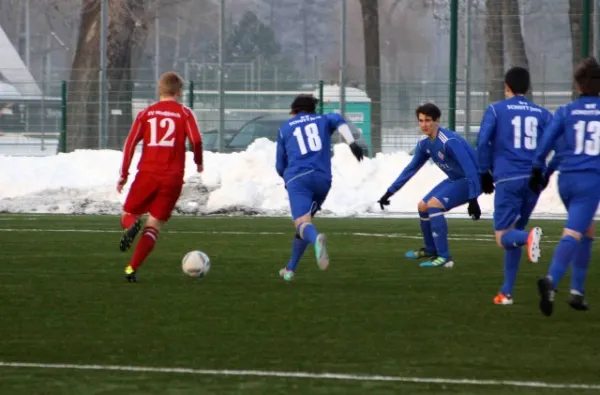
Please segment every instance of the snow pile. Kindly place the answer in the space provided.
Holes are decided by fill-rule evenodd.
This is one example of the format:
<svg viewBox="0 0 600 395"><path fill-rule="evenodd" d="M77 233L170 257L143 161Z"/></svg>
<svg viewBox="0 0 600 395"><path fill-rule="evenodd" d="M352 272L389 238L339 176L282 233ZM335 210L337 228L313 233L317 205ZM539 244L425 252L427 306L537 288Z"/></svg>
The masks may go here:
<svg viewBox="0 0 600 395"><path fill-rule="evenodd" d="M129 181L123 194L118 194L115 189L122 153L118 151L79 150L73 153L42 157L22 157L0 156L0 212L47 213L119 213L129 187L134 177L139 153L134 158ZM216 214L235 213L273 215L289 215L287 193L275 170L275 143L259 138L245 152L226 154L205 152L205 171L201 175L196 173L191 153L187 156L184 190L176 208L179 214ZM405 152L381 154L358 164L346 145L338 145L334 147L333 168L333 187L323 208L323 214L335 216L365 216L382 214L377 201L412 158ZM394 196L386 211L393 214L415 214L418 201L434 186L446 177L434 164L427 163L405 187ZM536 215L564 215L565 211L558 196L555 177L543 194L536 209ZM491 215L493 207L493 196L483 194L479 199L483 214ZM466 205L452 211L466 216Z"/></svg>

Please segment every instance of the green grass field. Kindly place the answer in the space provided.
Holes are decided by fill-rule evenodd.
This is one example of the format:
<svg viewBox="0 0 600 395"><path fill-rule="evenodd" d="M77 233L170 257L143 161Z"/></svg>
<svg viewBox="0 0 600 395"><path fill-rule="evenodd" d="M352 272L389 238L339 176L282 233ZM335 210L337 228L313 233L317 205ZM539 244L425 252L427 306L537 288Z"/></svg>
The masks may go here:
<svg viewBox="0 0 600 395"><path fill-rule="evenodd" d="M545 229L542 264L532 265L524 258L515 293L515 306L501 307L491 304L503 277L502 251L493 243L491 222L450 219L451 247L456 264L454 268L423 269L403 258L404 251L421 245L417 219L317 219L318 228L329 235L330 270L319 272L310 248L300 265L295 284L286 284L278 278L278 271L288 261L293 227L288 219L234 217L228 218L174 218L161 235L157 247L139 273L138 284L126 284L121 272L131 254L118 251L119 219L113 216L52 216L0 215L0 361L45 364L108 365L143 367L209 369L213 372L126 371L0 366L0 393L5 394L530 394L581 394L600 393L598 361L600 322L598 313L600 274L592 265L587 287L591 312L573 312L566 303L569 277L564 279L552 318L542 316L537 307L536 278L546 270L561 229L561 222L535 221ZM212 257L211 273L200 281L181 274L180 259L190 249L201 249ZM589 389L521 387L506 384L454 383L460 379L536 381L547 384L589 384ZM329 373L370 376L333 379L321 377L275 377L274 372ZM377 381L376 375L443 380L436 382ZM228 376L222 370L264 370L265 376Z"/></svg>

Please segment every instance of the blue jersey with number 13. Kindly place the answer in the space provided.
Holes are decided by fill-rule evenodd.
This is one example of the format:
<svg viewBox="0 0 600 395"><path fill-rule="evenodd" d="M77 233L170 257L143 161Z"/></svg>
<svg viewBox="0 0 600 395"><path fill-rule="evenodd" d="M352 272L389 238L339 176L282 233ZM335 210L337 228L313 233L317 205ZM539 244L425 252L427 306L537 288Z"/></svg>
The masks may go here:
<svg viewBox="0 0 600 395"><path fill-rule="evenodd" d="M346 123L341 115L334 113L330 113L322 115L303 113L299 113L284 123L279 130L277 145L277 157L276 168L279 175L284 178L286 183L296 177L318 171L331 180L331 154L330 150L331 136L339 126Z"/></svg>

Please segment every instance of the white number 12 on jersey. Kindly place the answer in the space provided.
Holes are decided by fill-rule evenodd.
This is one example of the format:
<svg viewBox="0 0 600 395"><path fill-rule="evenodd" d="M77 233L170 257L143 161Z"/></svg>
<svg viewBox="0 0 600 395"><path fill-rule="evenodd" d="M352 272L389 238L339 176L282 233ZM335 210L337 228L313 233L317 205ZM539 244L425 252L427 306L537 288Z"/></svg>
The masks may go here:
<svg viewBox="0 0 600 395"><path fill-rule="evenodd" d="M162 118L159 124L156 118L152 118L147 121L150 125L150 141L148 146L174 147L175 143L175 136L173 136L175 129L175 121L171 118ZM162 138L158 142L158 125L162 129L166 129L166 131Z"/></svg>
<svg viewBox="0 0 600 395"><path fill-rule="evenodd" d="M308 153L307 147L305 141L304 135L306 135L306 139L308 143L308 148L313 152L322 150L322 142L319 133L318 127L315 123L311 123L304 126L304 128L298 127L294 130L293 135L296 137L301 154L304 155Z"/></svg>

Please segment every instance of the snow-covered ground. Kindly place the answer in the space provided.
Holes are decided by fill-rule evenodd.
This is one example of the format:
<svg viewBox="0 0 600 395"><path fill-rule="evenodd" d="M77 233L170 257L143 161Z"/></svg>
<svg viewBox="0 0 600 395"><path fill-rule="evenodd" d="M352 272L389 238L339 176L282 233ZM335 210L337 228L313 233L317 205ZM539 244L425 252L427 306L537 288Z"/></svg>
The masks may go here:
<svg viewBox="0 0 600 395"><path fill-rule="evenodd" d="M12 156L0 155L0 212L45 213L119 213L126 194L118 194L115 189L122 154L118 151L79 150L72 153L38 157ZM265 139L258 139L244 152L228 154L205 153L205 171L201 175L196 173L191 154L188 152L184 191L177 205L177 213L184 214L249 213L267 215L289 215L286 191L274 168L275 156L275 144ZM414 215L419 200L434 186L444 178L444 174L433 164L426 164L416 176L392 198L392 203L383 214L376 202L411 159L405 152L382 154L358 163L345 145L338 145L334 148L332 189L323 208L323 215L340 216ZM560 216L566 214L557 193L556 178L553 178L548 188L542 195L535 212L538 216ZM493 207L493 196L483 194L479 199L483 214L491 215ZM139 158L136 153L132 167L132 174L126 187L127 191L135 174L135 167ZM466 205L453 210L455 214L466 216Z"/></svg>

